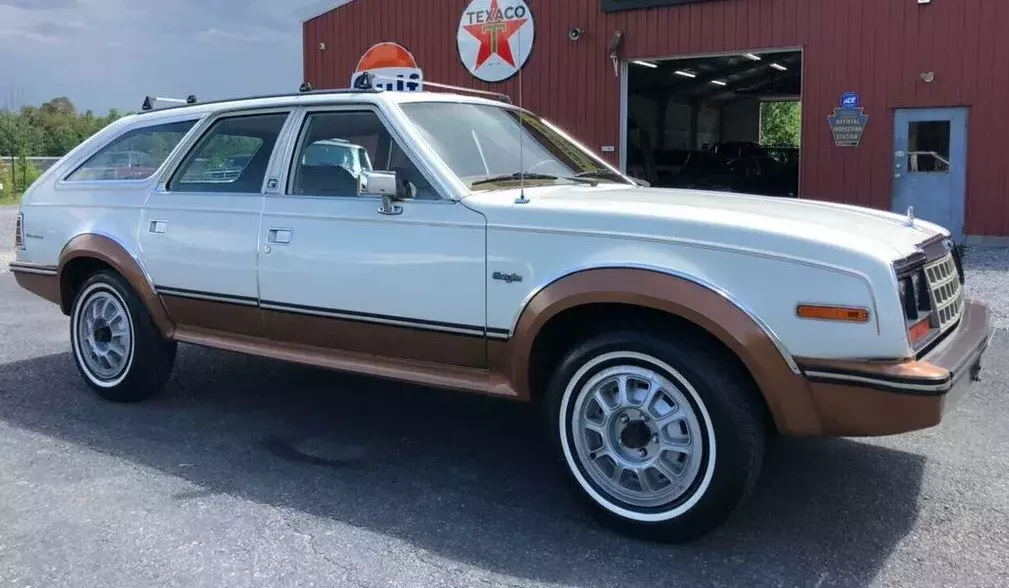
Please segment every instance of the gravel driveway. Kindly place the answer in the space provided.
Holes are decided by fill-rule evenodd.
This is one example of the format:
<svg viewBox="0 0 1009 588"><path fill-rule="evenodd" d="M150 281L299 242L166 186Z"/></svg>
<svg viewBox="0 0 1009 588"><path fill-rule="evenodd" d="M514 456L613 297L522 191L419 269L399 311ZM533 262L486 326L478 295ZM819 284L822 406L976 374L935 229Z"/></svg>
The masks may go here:
<svg viewBox="0 0 1009 588"><path fill-rule="evenodd" d="M966 250L964 261L968 296L985 301L991 310L993 323L996 328L1009 328L1009 248L995 247L973 247Z"/></svg>

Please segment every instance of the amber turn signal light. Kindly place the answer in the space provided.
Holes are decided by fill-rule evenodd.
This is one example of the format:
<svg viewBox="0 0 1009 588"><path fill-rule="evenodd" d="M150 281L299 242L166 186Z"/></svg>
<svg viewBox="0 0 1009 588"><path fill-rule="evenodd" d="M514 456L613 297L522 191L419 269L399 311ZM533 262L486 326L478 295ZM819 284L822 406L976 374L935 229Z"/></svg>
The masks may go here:
<svg viewBox="0 0 1009 588"><path fill-rule="evenodd" d="M797 314L800 318L824 320L846 322L865 323L869 321L869 310L862 308L858 308L838 306L810 305L797 305Z"/></svg>

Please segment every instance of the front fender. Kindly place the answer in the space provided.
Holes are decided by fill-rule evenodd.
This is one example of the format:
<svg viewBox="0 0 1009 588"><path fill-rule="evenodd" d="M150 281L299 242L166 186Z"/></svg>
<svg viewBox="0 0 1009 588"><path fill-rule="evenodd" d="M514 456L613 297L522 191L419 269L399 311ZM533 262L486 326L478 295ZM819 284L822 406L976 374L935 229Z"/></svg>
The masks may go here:
<svg viewBox="0 0 1009 588"><path fill-rule="evenodd" d="M510 340L493 348L490 359L491 369L506 376L520 397L529 398L531 353L536 338L549 321L563 312L583 305L603 303L623 304L657 310L682 318L703 328L736 354L751 374L762 393L779 429L797 434L817 432L821 426L806 383L793 359L767 325L728 293L699 278L680 273L653 269L609 267L581 270L554 281L534 294L521 313Z"/></svg>

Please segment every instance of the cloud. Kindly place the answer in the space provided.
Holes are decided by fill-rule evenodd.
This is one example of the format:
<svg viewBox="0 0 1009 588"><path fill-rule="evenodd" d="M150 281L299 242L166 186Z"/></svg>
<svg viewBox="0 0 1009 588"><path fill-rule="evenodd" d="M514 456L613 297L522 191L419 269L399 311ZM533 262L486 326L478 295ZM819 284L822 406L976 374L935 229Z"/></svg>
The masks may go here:
<svg viewBox="0 0 1009 588"><path fill-rule="evenodd" d="M257 43L262 42L263 38L249 34L245 34L226 31L214 28L198 32L197 39L201 42L228 42Z"/></svg>
<svg viewBox="0 0 1009 588"><path fill-rule="evenodd" d="M80 108L103 112L112 107L136 111L144 93L169 96L195 94L205 99L296 90L302 80L301 23L305 5L316 4L318 0L171 0L163 2L128 0L0 0L0 61L3 71L0 86L18 89L22 104L38 104L57 96L67 96Z"/></svg>
<svg viewBox="0 0 1009 588"><path fill-rule="evenodd" d="M53 35L49 35L29 30L15 29L0 29L0 40L6 40L25 41L43 44L54 44L64 42L60 37Z"/></svg>
<svg viewBox="0 0 1009 588"><path fill-rule="evenodd" d="M75 8L81 6L79 0L0 0L0 6L8 6L25 10L47 10L71 8Z"/></svg>

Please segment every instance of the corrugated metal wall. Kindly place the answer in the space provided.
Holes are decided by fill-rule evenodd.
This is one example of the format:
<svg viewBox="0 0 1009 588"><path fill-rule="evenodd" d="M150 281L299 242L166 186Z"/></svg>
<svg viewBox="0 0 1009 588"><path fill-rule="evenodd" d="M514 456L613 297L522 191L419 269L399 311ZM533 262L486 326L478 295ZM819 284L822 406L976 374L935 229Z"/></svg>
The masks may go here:
<svg viewBox="0 0 1009 588"><path fill-rule="evenodd" d="M565 127L591 146L620 145L620 83L606 52L613 31L624 31L623 58L652 58L790 47L804 48L803 145L800 191L803 197L838 201L889 209L893 167L893 108L905 107L970 106L966 221L968 235L1009 235L1009 163L1009 3L1005 0L940 0L924 6L913 0L728 0L603 14L598 0L527 0L536 18L536 42L522 76L522 104ZM359 0L305 23L305 77L317 87L345 87L360 55L377 41L397 41L412 51L429 80L481 88L490 87L472 78L459 61L455 42L458 22L468 0ZM844 91L859 91L870 119L861 148L834 148L826 118ZM510 94L518 103L519 77L492 88ZM577 44L568 40L568 29L578 26L587 34ZM927 70L936 73L934 83L926 84L919 76Z"/></svg>

